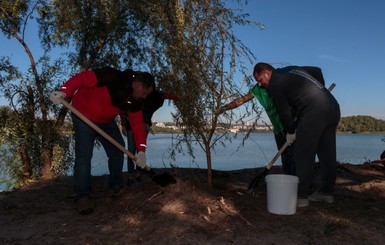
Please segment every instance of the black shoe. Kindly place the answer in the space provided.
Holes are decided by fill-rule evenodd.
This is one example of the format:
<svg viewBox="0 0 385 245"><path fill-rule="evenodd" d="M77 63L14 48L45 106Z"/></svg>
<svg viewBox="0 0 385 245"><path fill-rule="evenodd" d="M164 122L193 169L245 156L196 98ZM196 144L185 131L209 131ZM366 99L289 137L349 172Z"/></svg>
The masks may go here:
<svg viewBox="0 0 385 245"><path fill-rule="evenodd" d="M301 208L304 207L308 207L309 205L309 199L307 198L298 198L297 201L297 207Z"/></svg>
<svg viewBox="0 0 385 245"><path fill-rule="evenodd" d="M136 184L136 180L131 178L130 177L127 181L126 185L128 186L132 186Z"/></svg>
<svg viewBox="0 0 385 245"><path fill-rule="evenodd" d="M328 193L316 192L314 193L308 197L309 200L315 202L320 202L333 203L334 201L334 197L332 193Z"/></svg>
<svg viewBox="0 0 385 245"><path fill-rule="evenodd" d="M142 174L140 174L135 178L135 182L138 183L142 182L143 181Z"/></svg>
<svg viewBox="0 0 385 245"><path fill-rule="evenodd" d="M113 199L116 199L122 196L124 192L125 188L124 187L121 187L113 189L112 196Z"/></svg>
<svg viewBox="0 0 385 245"><path fill-rule="evenodd" d="M94 211L93 207L93 203L90 201L89 197L83 197L76 201L75 202L75 203L78 213L82 215L88 215L93 213Z"/></svg>
<svg viewBox="0 0 385 245"><path fill-rule="evenodd" d="M144 178L143 179L144 173L143 174L141 170L140 170L138 170L136 171L128 177L127 184L127 186L133 186L142 182L143 182Z"/></svg>

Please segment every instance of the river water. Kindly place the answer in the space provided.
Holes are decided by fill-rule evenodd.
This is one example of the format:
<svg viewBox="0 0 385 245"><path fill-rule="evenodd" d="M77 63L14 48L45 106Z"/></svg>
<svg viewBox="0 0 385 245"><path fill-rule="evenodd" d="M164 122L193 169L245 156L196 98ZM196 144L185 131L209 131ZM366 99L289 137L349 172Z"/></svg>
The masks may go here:
<svg viewBox="0 0 385 245"><path fill-rule="evenodd" d="M274 157L278 150L276 146L273 134L265 133L250 134L250 138L246 140L242 147L243 135L238 135L238 137L225 147L218 146L212 154L212 165L213 169L226 171L260 167L266 166L269 161ZM367 161L379 160L380 154L385 150L385 144L382 140L385 136L382 134L337 134L337 160L344 163L361 164ZM176 162L172 161L169 157L168 150L171 145L172 137L170 134L157 134L148 136L147 160L151 167L157 168L170 167L171 165L183 168L207 168L206 160L204 152L197 146L193 147L196 151L194 160L185 152L176 155ZM94 157L95 159L93 169L95 175L108 174L108 170L106 164L107 160L104 151L101 149L95 151ZM280 165L280 159L278 159L275 165Z"/></svg>
<svg viewBox="0 0 385 245"><path fill-rule="evenodd" d="M269 133L254 133L242 144L243 135L240 134L231 144L226 144L226 147L218 146L212 154L212 165L213 169L226 171L262 167L266 166L278 151L275 142L273 134ZM337 134L337 161L344 163L361 164L368 161L378 160L381 154L385 149L385 144L382 140L385 136L382 134ZM172 144L172 134L157 134L148 136L147 160L151 167L156 168L167 168L173 166L183 168L199 168L206 169L207 167L205 155L199 146L195 145L195 159L193 159L186 153L177 153L175 161L171 160L168 153L169 149ZM92 163L92 176L108 174L107 161L103 148L95 148ZM275 164L281 165L279 158ZM0 190L4 189L4 185L0 185ZM123 169L126 171L126 161Z"/></svg>

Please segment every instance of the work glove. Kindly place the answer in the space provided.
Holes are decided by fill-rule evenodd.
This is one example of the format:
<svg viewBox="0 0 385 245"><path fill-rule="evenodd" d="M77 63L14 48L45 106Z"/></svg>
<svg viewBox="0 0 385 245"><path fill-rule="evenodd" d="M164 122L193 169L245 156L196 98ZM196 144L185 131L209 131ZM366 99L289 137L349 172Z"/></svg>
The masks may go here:
<svg viewBox="0 0 385 245"><path fill-rule="evenodd" d="M146 155L145 152L141 151L139 151L136 155L136 159L135 164L141 168L143 169L147 167L148 167L146 159Z"/></svg>
<svg viewBox="0 0 385 245"><path fill-rule="evenodd" d="M296 137L296 133L294 132L293 134L287 133L286 136L286 143L287 141L289 146L290 145L295 141Z"/></svg>
<svg viewBox="0 0 385 245"><path fill-rule="evenodd" d="M61 99L64 99L66 96L67 95L63 92L59 91L55 91L50 94L50 100L55 104L59 104L61 103Z"/></svg>

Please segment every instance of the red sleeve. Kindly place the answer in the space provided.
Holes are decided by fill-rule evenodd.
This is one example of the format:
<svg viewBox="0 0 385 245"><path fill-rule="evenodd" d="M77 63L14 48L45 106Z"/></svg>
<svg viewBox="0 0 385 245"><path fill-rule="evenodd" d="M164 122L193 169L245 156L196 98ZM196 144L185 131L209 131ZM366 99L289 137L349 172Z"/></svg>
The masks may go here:
<svg viewBox="0 0 385 245"><path fill-rule="evenodd" d="M146 134L145 127L142 110L135 112L129 112L129 119L131 126L137 151L145 151L146 147L147 147L146 142Z"/></svg>
<svg viewBox="0 0 385 245"><path fill-rule="evenodd" d="M72 77L66 82L64 84L60 89L60 91L64 92L66 94L66 98L68 98L72 96L79 88L84 87L96 87L97 83L97 79L93 71L84 71L77 74Z"/></svg>
<svg viewBox="0 0 385 245"><path fill-rule="evenodd" d="M178 101L181 99L177 96L172 94L164 93L163 95L163 99L174 100L174 101Z"/></svg>

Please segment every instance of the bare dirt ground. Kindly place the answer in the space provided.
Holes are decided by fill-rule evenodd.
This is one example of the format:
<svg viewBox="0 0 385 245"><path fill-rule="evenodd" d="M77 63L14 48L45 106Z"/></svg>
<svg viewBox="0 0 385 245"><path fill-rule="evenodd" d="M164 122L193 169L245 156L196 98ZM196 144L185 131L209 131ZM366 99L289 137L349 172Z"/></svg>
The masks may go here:
<svg viewBox="0 0 385 245"><path fill-rule="evenodd" d="M226 172L214 172L212 188L208 188L206 171L194 169L155 169L160 173L166 171L177 179L177 184L162 188L149 179L128 188L117 198L112 196L107 188L107 176L93 177L95 212L87 216L82 216L77 213L71 198L72 192L72 177L63 177L50 181L45 181L29 185L17 191L0 193L0 244L385 244L385 170L381 162L359 165L339 164L335 203L331 204L321 203L310 203L309 207L298 209L295 215L278 215L267 212L266 187L265 183L259 184L256 197L245 193L249 181L263 169L254 169ZM277 173L281 171L279 167L274 167L271 173Z"/></svg>

